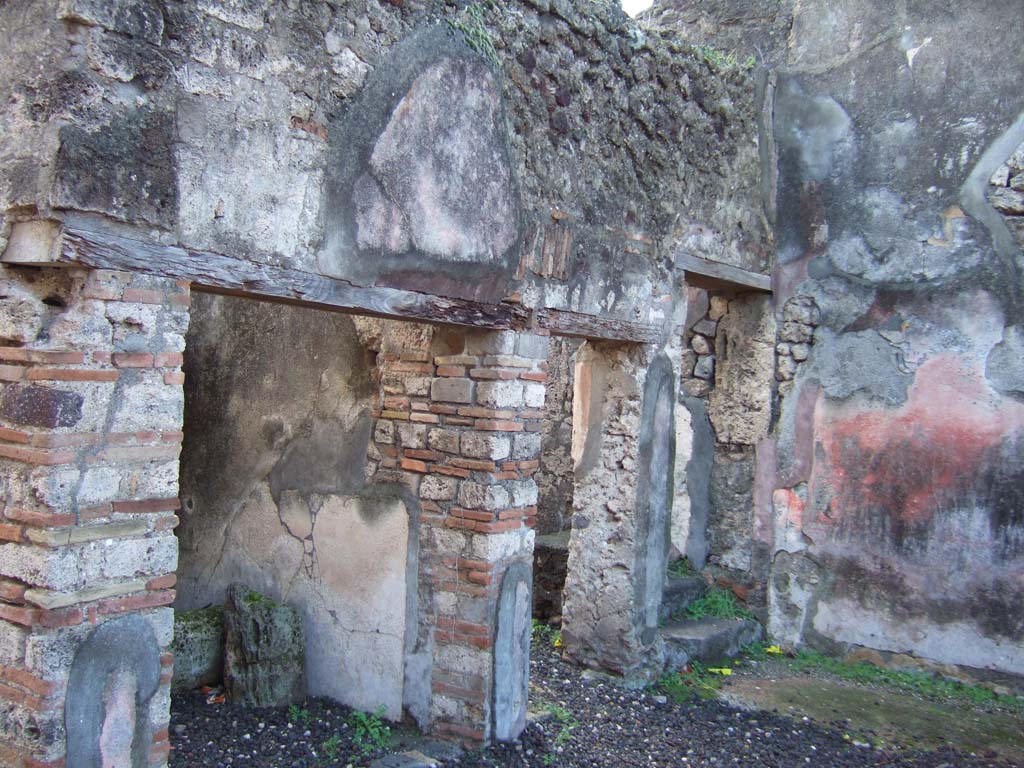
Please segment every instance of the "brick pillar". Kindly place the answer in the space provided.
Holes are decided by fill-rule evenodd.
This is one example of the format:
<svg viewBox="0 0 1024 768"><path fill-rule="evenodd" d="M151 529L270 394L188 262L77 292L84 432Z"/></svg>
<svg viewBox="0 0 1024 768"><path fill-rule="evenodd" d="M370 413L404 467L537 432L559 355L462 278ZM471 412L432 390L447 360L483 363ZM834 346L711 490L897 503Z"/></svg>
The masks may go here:
<svg viewBox="0 0 1024 768"><path fill-rule="evenodd" d="M177 561L178 457L182 435L182 353L188 317L189 287L166 280L105 271L11 267L0 270L0 474L3 498L0 544L0 697L5 719L0 736L0 764L29 767L71 764L99 746L100 732L127 744L152 765L166 765L172 656L166 651L172 638L175 571ZM135 691L140 691L144 711L135 711ZM104 712L118 712L115 723L101 720ZM85 683L68 686L71 678Z"/></svg>
<svg viewBox="0 0 1024 768"><path fill-rule="evenodd" d="M530 617L530 580L537 496L534 474L538 469L546 377L547 337L509 332L466 332L462 353L433 356L420 351L379 355L383 392L375 436L381 472L391 471L417 495L421 507L420 594L430 596L420 616L432 644L429 719L432 729L473 743L516 737L525 725Z"/></svg>

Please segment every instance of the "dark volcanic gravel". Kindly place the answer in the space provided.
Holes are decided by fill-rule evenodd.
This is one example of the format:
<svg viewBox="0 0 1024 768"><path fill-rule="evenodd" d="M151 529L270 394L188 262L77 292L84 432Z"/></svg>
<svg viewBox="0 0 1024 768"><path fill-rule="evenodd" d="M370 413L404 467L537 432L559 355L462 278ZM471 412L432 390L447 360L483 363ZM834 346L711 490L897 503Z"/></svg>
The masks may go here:
<svg viewBox="0 0 1024 768"><path fill-rule="evenodd" d="M555 712L532 721L518 742L445 758L444 767L528 766L532 768L602 766L687 768L691 766L788 768L793 767L898 766L902 768L956 768L1007 767L1012 763L944 750L936 752L891 752L851 744L841 731L771 713L743 711L715 701L696 700L682 705L659 697L655 691L630 691L565 664L548 648L534 648L531 664L531 711ZM290 722L288 708L247 710L227 704L208 705L199 693L176 694L172 707L170 768L216 767L289 768L364 765L385 753L361 754L351 741L350 709L324 700L311 700L304 706L305 715ZM415 746L407 729L397 728L397 742L408 742L404 749Z"/></svg>

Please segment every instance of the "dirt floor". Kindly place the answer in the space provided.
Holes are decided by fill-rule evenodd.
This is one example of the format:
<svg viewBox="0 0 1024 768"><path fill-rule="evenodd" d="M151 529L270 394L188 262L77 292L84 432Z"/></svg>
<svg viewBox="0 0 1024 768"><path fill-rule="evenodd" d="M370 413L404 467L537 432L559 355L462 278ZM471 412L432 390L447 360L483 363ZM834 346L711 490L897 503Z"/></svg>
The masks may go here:
<svg viewBox="0 0 1024 768"><path fill-rule="evenodd" d="M530 723L518 741L467 751L425 740L410 727L384 724L329 701L314 700L288 708L256 710L210 703L199 692L176 694L172 702L171 768L209 767L314 768L365 766L372 768L480 768L490 766L509 768L675 768L736 766L742 768L828 768L882 766L905 768L1023 768L1024 710L1009 712L996 707L954 706L868 686L847 684L819 674L793 674L781 663L743 660L728 679L720 700L690 696L685 687L678 699L662 688L630 689L602 675L587 673L562 661L549 642L538 642L532 649Z"/></svg>
<svg viewBox="0 0 1024 768"><path fill-rule="evenodd" d="M1002 706L928 697L884 685L857 683L830 677L827 673L795 672L784 663L754 661L739 665L723 685L722 701L750 710L768 711L841 729L852 741L883 747L887 745L918 750L933 750L948 746L982 757L999 757L1012 763L1024 765L1024 708L1009 709Z"/></svg>

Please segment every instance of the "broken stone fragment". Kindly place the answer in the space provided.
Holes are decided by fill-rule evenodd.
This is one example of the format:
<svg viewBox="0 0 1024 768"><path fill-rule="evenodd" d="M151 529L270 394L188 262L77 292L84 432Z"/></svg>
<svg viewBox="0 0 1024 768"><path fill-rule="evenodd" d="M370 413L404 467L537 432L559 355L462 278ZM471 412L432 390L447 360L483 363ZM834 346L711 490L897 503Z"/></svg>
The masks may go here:
<svg viewBox="0 0 1024 768"><path fill-rule="evenodd" d="M304 699L304 638L302 618L295 608L283 605L237 582L228 588L224 616L225 635L224 656L224 679L226 691L231 700L255 707L281 706Z"/></svg>
<svg viewBox="0 0 1024 768"><path fill-rule="evenodd" d="M702 319L695 324L693 328L694 333L713 338L715 337L717 330L717 322L707 319Z"/></svg>
<svg viewBox="0 0 1024 768"><path fill-rule="evenodd" d="M797 365L796 361L791 357L778 357L776 373L776 379L780 381L787 381L792 379L795 373Z"/></svg>
<svg viewBox="0 0 1024 768"><path fill-rule="evenodd" d="M684 393L691 397L705 397L710 391L710 387L707 381L700 379L689 379L684 381L682 386Z"/></svg>
<svg viewBox="0 0 1024 768"><path fill-rule="evenodd" d="M722 296L714 296L710 298L708 314L709 318L714 321L721 319L728 311L728 300Z"/></svg>
<svg viewBox="0 0 1024 768"><path fill-rule="evenodd" d="M813 327L802 323L789 321L783 323L780 334L780 338L784 341L794 343L806 343L812 341L813 337Z"/></svg>
<svg viewBox="0 0 1024 768"><path fill-rule="evenodd" d="M803 361L808 358L810 351L810 345L803 343L791 345L791 354L794 360L798 361Z"/></svg>
<svg viewBox="0 0 1024 768"><path fill-rule="evenodd" d="M224 630L224 612L222 607L214 606L209 608L175 612L174 627L174 638L171 649L174 654L174 666L172 682L172 689L191 689L204 685L218 685L223 676Z"/></svg>
<svg viewBox="0 0 1024 768"><path fill-rule="evenodd" d="M818 324L820 320L820 311L813 299L809 297L797 297L788 301L785 305L783 311L783 317L784 321L798 323L806 325L814 326Z"/></svg>
<svg viewBox="0 0 1024 768"><path fill-rule="evenodd" d="M710 380L714 377L714 355L703 355L699 357L694 369L693 375L699 379Z"/></svg>
<svg viewBox="0 0 1024 768"><path fill-rule="evenodd" d="M709 340L705 337L695 333L691 341L691 346L698 355L706 355L711 354L712 350Z"/></svg>

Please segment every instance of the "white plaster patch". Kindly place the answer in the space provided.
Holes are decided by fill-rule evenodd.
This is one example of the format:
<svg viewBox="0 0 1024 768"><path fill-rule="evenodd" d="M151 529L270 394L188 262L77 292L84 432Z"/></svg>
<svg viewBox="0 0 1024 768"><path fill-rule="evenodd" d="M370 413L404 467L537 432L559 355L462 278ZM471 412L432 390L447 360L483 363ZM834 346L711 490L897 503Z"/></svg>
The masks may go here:
<svg viewBox="0 0 1024 768"><path fill-rule="evenodd" d="M984 636L975 623L960 621L939 625L920 617L894 617L868 610L851 600L841 598L820 602L813 623L814 629L826 636L841 642L846 642L886 651L912 654L940 662L1015 673L1024 668L1024 646L1009 639L999 640Z"/></svg>
<svg viewBox="0 0 1024 768"><path fill-rule="evenodd" d="M367 712L384 706L386 717L399 720L402 714L406 609L406 578L409 520L405 505L398 499L370 503L354 497L330 497L317 514L314 536L318 552L319 578L314 582L303 579L297 582L293 596L305 614L307 642L307 674L310 695L327 696Z"/></svg>

